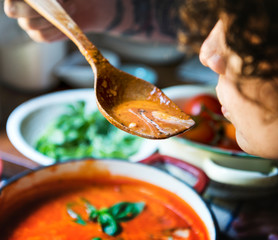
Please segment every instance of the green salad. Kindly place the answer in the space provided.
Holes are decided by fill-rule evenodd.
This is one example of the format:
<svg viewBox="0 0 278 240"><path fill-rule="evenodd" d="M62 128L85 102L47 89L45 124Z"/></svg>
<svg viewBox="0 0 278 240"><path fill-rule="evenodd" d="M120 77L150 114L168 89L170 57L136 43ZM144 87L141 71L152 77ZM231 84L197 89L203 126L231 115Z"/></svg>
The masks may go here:
<svg viewBox="0 0 278 240"><path fill-rule="evenodd" d="M142 142L142 138L129 134L117 128L108 122L98 110L86 114L84 101L80 101L75 104L65 106L68 111L61 115L50 124L43 135L38 140L35 145L35 147L38 151L47 156L56 160L56 162L62 162L71 159L90 157L97 158L112 158L127 159L138 151Z"/></svg>

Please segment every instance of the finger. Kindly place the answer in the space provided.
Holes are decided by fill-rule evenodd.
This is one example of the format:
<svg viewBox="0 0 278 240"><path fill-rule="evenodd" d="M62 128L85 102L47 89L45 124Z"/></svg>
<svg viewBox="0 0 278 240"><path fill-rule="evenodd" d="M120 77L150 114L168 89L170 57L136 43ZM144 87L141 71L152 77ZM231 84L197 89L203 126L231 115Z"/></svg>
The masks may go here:
<svg viewBox="0 0 278 240"><path fill-rule="evenodd" d="M272 228L272 226L276 226L276 219L274 218L269 217L267 218L260 218L245 220L247 221L238 219L234 220L233 225L232 223L233 228L237 231L242 231L248 229L250 229L254 231L254 232L258 231L257 232L261 231L261 229L265 229L260 227L263 226L267 228Z"/></svg>
<svg viewBox="0 0 278 240"><path fill-rule="evenodd" d="M12 18L26 17L31 18L39 16L39 14L24 2L20 0L5 0L4 5L4 10L6 15Z"/></svg>
<svg viewBox="0 0 278 240"><path fill-rule="evenodd" d="M50 27L42 30L31 30L27 31L27 33L34 41L41 42L51 42L59 40L66 39L66 36L60 31L55 27L53 26Z"/></svg>
<svg viewBox="0 0 278 240"><path fill-rule="evenodd" d="M31 30L40 30L48 28L54 25L52 25L52 24L45 19L41 17L37 17L35 18L19 18L18 21L19 26L26 31Z"/></svg>
<svg viewBox="0 0 278 240"><path fill-rule="evenodd" d="M258 236L266 236L271 233L276 233L277 231L277 216L265 215L255 219L251 218L243 220L244 219L238 219L234 220L233 224L232 224L235 231L239 237Z"/></svg>
<svg viewBox="0 0 278 240"><path fill-rule="evenodd" d="M244 239L248 239L261 238L265 239L269 236L271 235L277 237L277 233L276 235L277 230L276 229L278 228L274 228L267 226L258 226L258 230L257 228L249 229L245 229L239 232L236 232L236 234L237 238ZM270 234L273 233L275 234Z"/></svg>
<svg viewBox="0 0 278 240"><path fill-rule="evenodd" d="M268 236L268 240L278 240L278 234L271 234Z"/></svg>

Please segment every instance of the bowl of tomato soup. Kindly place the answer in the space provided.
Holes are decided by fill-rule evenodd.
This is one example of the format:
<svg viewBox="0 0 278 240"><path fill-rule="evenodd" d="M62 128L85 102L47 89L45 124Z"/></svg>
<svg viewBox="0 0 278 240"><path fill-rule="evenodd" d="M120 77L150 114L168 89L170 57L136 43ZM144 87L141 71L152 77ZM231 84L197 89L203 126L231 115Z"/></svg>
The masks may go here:
<svg viewBox="0 0 278 240"><path fill-rule="evenodd" d="M215 87L206 85L182 85L178 86L174 86L164 89L163 92L177 104L182 109L185 111L189 109L193 113L198 110L198 101L204 100L207 110L200 114L195 122L202 122L198 125L181 136L175 137L165 140L159 141L159 152L163 154L181 159L190 163L204 170L204 171L213 182L227 186L231 187L235 187L239 195L258 196L258 194L266 194L273 193L273 189L277 189L278 183L278 169L274 160L260 158L246 153L242 151L236 146L232 144L227 145L227 142L220 141L218 145L212 143L219 138L213 136L212 128L219 129L219 121L203 121L203 119L208 119L210 114L216 118L221 118L221 121L225 121L221 115L220 105L216 97ZM223 195L223 190L216 194ZM226 127L226 125L221 125L221 128Z"/></svg>
<svg viewBox="0 0 278 240"><path fill-rule="evenodd" d="M196 169L191 172L197 172L198 181L195 185L196 191L183 182L156 167L149 165L162 159L162 155L158 155L141 163L135 163L118 160L104 160L86 159L75 161L70 161L40 168L34 171L30 171L8 181L6 185L2 187L0 197L0 231L2 240L33 239L58 239L100 240L127 239L173 239L212 240L217 239L217 226L211 212L198 193L206 186L206 176ZM165 157L163 161L169 163L174 159Z"/></svg>

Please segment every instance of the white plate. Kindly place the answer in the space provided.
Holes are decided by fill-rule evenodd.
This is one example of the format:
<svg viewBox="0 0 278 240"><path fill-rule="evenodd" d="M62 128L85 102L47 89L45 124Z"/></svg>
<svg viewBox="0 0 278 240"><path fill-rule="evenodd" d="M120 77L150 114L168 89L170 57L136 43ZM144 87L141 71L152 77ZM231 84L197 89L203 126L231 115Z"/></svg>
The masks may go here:
<svg viewBox="0 0 278 240"><path fill-rule="evenodd" d="M46 126L65 111L65 105L81 100L85 100L86 104L87 110L91 111L97 109L94 92L92 88L90 89L79 89L60 91L44 95L30 100L18 106L10 115L8 119L6 128L8 137L11 142L18 151L28 158L42 165L49 165L54 163L54 159L48 157L35 150L33 146L39 137L44 133ZM157 141L144 139L139 151L135 155L131 156L129 160L134 161L139 161L149 156L157 150Z"/></svg>
<svg viewBox="0 0 278 240"><path fill-rule="evenodd" d="M94 75L91 67L88 63L83 55L79 51L75 51L63 60L54 70L54 74L58 77L62 79L71 86L75 87L84 88L88 88L93 87L94 81ZM102 49L100 50L103 55L111 64L117 68L119 68L120 64L120 59L118 55L111 51L106 50Z"/></svg>

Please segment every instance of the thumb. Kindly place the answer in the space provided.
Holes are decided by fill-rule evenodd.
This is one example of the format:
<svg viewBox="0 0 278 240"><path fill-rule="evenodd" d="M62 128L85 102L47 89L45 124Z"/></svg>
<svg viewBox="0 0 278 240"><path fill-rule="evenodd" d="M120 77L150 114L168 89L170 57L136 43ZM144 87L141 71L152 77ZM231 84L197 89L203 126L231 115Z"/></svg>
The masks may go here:
<svg viewBox="0 0 278 240"><path fill-rule="evenodd" d="M268 240L278 240L278 234L271 234L268 236Z"/></svg>
<svg viewBox="0 0 278 240"><path fill-rule="evenodd" d="M39 16L40 15L27 4L24 1L20 0L5 0L4 3L4 11L7 16L11 18L15 18L26 17L30 18Z"/></svg>

